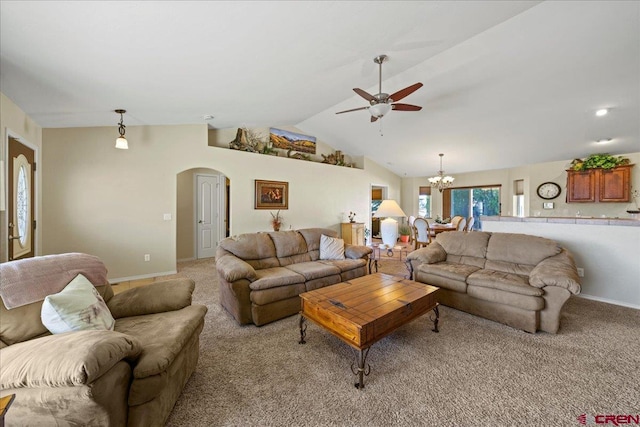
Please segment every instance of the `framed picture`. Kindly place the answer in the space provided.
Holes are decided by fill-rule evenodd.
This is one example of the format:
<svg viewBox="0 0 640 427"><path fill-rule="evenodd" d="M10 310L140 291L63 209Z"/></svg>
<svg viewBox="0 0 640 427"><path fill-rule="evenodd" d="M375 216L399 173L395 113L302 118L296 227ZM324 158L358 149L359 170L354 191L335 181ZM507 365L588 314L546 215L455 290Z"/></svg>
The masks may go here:
<svg viewBox="0 0 640 427"><path fill-rule="evenodd" d="M259 180L255 180L255 209L288 209L288 182Z"/></svg>
<svg viewBox="0 0 640 427"><path fill-rule="evenodd" d="M552 202L544 202L543 205L543 209L554 209L554 203Z"/></svg>
<svg viewBox="0 0 640 427"><path fill-rule="evenodd" d="M273 147L283 149L296 151L311 154L316 154L316 138L311 136L304 135L284 130L274 128L270 128L270 141Z"/></svg>

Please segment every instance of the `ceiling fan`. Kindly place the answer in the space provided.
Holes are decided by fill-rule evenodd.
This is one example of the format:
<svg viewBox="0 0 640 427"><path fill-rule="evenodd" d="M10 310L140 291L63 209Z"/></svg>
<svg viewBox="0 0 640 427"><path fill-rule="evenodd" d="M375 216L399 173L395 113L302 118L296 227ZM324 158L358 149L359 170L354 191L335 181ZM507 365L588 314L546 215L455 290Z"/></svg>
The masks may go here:
<svg viewBox="0 0 640 427"><path fill-rule="evenodd" d="M371 117L371 122L374 122L385 115L391 110L406 111L419 111L422 107L414 105L395 102L398 101L409 95L424 85L420 82L407 87L390 95L382 92L382 63L388 60L388 55L379 55L372 60L379 65L379 93L374 96L361 89L357 88L353 89L356 93L368 101L371 105L363 107L337 112L336 114L340 114L348 112L363 110L369 110Z"/></svg>

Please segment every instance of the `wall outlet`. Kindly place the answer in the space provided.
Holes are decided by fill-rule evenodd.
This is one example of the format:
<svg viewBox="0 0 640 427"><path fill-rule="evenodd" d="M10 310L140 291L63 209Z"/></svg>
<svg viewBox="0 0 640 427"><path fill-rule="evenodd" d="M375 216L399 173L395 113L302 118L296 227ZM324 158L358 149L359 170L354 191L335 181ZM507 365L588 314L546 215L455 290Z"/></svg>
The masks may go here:
<svg viewBox="0 0 640 427"><path fill-rule="evenodd" d="M150 261L150 254L145 254L144 257L144 261Z"/></svg>
<svg viewBox="0 0 640 427"><path fill-rule="evenodd" d="M584 277L584 268L577 268L577 270L579 277Z"/></svg>

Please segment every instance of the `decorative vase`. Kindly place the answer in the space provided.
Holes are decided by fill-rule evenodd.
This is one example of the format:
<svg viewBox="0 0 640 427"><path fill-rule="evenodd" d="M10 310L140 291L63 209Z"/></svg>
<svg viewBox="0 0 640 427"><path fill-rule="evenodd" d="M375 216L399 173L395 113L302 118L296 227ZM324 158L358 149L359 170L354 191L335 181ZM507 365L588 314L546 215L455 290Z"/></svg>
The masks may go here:
<svg viewBox="0 0 640 427"><path fill-rule="evenodd" d="M279 223L274 223L275 224L272 224L274 232L275 231L279 231L281 224Z"/></svg>

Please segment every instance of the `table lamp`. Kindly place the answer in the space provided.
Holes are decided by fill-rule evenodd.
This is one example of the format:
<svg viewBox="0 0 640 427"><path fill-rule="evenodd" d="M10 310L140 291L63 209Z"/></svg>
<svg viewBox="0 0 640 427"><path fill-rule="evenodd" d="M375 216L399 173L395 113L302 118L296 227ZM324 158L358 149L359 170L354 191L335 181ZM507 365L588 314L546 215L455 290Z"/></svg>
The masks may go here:
<svg viewBox="0 0 640 427"><path fill-rule="evenodd" d="M395 200L388 199L390 200L383 200L378 209L373 216L378 218L387 217L380 222L380 230L383 244L387 245L389 247L393 248L396 244L398 236L398 222L392 217L407 217Z"/></svg>

